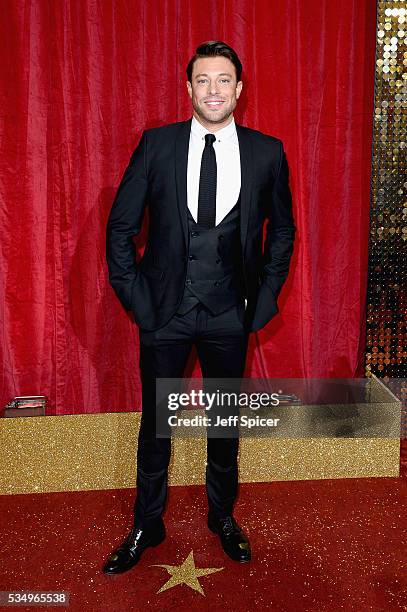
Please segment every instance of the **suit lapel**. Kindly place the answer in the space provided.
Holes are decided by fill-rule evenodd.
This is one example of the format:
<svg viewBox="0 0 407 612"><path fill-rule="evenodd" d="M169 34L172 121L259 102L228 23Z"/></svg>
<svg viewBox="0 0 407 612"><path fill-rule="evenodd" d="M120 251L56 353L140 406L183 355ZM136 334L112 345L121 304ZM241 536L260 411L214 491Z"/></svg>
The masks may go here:
<svg viewBox="0 0 407 612"><path fill-rule="evenodd" d="M177 135L175 145L175 167L176 179L177 201L186 249L188 249L188 230L187 207L187 175L188 155L191 123L191 119L181 123Z"/></svg>
<svg viewBox="0 0 407 612"><path fill-rule="evenodd" d="M250 209L252 189L253 173L253 155L252 144L248 130L236 123L236 127L239 143L241 171L241 210L240 227L242 251L244 256L245 250L245 246L248 228L248 222L250 214Z"/></svg>
<svg viewBox="0 0 407 612"><path fill-rule="evenodd" d="M181 123L176 139L175 146L175 166L177 197L177 201L186 249L188 249L188 229L187 206L187 172L189 143L191 124L191 118L190 120ZM241 214L240 227L242 250L243 254L244 251L248 228L248 221L250 213L253 172L253 156L252 145L249 133L244 127L236 124L236 128L239 142L241 171Z"/></svg>

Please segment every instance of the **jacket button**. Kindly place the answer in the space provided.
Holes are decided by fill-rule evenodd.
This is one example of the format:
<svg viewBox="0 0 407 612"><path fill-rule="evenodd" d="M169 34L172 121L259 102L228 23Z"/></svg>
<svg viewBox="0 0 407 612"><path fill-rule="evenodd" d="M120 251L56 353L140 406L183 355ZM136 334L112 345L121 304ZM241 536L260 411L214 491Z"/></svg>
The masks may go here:
<svg viewBox="0 0 407 612"><path fill-rule="evenodd" d="M191 254L189 256L189 260L194 260L195 258L195 256Z"/></svg>
<svg viewBox="0 0 407 612"><path fill-rule="evenodd" d="M218 286L220 284L219 281L215 281L214 284L216 286Z"/></svg>
<svg viewBox="0 0 407 612"><path fill-rule="evenodd" d="M192 284L192 279L188 278L186 280L186 284L188 285Z"/></svg>
<svg viewBox="0 0 407 612"><path fill-rule="evenodd" d="M192 237L196 237L199 236L199 233L195 231L191 231L191 235Z"/></svg>
<svg viewBox="0 0 407 612"><path fill-rule="evenodd" d="M219 264L221 261L222 260L218 258L217 260L216 258L216 264Z"/></svg>

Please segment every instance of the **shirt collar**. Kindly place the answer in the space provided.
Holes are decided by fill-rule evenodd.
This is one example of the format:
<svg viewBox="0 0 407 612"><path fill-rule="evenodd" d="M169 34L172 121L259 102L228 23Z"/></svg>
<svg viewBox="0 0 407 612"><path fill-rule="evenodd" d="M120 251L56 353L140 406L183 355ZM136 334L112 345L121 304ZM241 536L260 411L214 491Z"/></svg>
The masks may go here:
<svg viewBox="0 0 407 612"><path fill-rule="evenodd" d="M226 126L215 132L214 134L216 137L217 141L225 141L232 137L236 136L236 125L233 116L232 121ZM191 124L191 132L200 139L204 139L205 135L211 132L206 128L193 116Z"/></svg>

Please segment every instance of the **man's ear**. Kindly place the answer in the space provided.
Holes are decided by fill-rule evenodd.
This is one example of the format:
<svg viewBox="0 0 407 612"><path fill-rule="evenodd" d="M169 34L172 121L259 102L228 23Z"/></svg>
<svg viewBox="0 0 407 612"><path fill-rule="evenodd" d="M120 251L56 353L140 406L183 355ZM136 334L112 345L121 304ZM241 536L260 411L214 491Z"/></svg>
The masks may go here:
<svg viewBox="0 0 407 612"><path fill-rule="evenodd" d="M188 80L186 83L188 93L191 98L192 98L192 87L190 82Z"/></svg>
<svg viewBox="0 0 407 612"><path fill-rule="evenodd" d="M236 86L236 98L238 99L241 93L243 86L243 82L241 81L239 81Z"/></svg>

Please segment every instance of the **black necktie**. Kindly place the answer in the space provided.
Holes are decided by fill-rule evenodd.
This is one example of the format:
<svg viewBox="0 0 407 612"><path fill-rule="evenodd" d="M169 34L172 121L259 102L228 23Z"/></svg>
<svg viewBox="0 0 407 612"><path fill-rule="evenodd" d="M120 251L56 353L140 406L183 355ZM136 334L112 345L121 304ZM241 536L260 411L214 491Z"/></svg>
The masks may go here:
<svg viewBox="0 0 407 612"><path fill-rule="evenodd" d="M209 133L205 135L205 147L202 154L199 185L198 208L198 223L204 227L209 229L215 226L216 214L216 201L217 171L216 156L213 144L216 139L214 134Z"/></svg>

